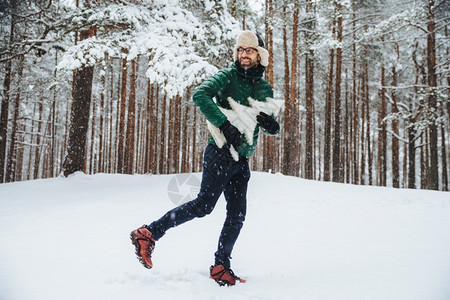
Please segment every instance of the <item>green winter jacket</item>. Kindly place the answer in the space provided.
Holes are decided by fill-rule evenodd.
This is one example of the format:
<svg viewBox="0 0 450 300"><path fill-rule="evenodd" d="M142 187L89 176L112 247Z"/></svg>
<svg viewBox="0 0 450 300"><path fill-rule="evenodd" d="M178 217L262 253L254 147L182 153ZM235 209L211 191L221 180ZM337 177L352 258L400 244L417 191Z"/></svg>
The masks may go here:
<svg viewBox="0 0 450 300"><path fill-rule="evenodd" d="M230 68L223 69L202 83L195 91L193 95L193 101L199 108L209 122L219 128L228 118L219 110L218 106L231 110L227 99L230 97L242 105L249 106L248 96L256 100L265 102L267 97L273 98L273 91L271 86L263 77L264 67L260 65L255 69L247 71L240 67L239 62L234 62ZM238 153L243 156L250 157L255 153L260 126L256 125L253 135L253 142L251 146L247 141L244 136L241 137L242 143ZM214 140L211 135L208 142L214 144Z"/></svg>

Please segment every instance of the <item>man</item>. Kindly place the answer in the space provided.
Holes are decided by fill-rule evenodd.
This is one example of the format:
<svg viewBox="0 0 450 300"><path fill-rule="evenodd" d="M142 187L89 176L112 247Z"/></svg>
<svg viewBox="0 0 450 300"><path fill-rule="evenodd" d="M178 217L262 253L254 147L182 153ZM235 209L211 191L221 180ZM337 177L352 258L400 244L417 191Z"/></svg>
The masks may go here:
<svg viewBox="0 0 450 300"><path fill-rule="evenodd" d="M245 106L249 106L249 97L257 101L266 102L268 98L273 98L273 90L269 83L263 79L263 73L268 63L269 52L264 48L264 44L260 37L249 31L244 31L238 36L234 51L234 62L229 69L223 69L200 85L194 92L193 100L209 122L220 130L226 140L226 145L219 149L214 138L210 137L208 145L205 150L204 157L201 188L197 198L171 210L158 220L143 226L131 232L131 240L136 249L136 255L144 267L149 268L153 266L151 255L156 242L165 234L166 230L198 217L202 217L211 213L219 197L223 191L227 204L227 216L219 238L218 249L215 253L215 264L210 267L210 276L221 285L234 285L237 281L246 282L234 274L230 267L231 252L243 225L246 213L246 200L247 186L250 176L248 160L254 153L260 128L267 134L272 135L277 134L280 127L273 117L262 112L257 117L257 121L253 133L253 140L249 141L230 121L236 122L240 120L228 120L219 107L230 109L229 98ZM236 159L231 156L230 149L231 145L240 155Z"/></svg>

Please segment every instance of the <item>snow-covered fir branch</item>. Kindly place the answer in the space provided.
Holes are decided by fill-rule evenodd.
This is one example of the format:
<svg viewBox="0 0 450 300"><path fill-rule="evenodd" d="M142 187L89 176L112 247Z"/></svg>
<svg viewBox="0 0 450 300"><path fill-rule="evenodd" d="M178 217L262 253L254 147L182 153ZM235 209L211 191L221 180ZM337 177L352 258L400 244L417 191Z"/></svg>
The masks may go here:
<svg viewBox="0 0 450 300"><path fill-rule="evenodd" d="M217 62L221 61L220 57L225 55L230 47L222 45L223 41L231 44L234 40L238 27L226 11L219 17L214 10L214 2L196 3L212 14L211 22L217 23L209 27L190 11L186 9L176 0L156 1L150 6L126 5L128 6L114 5L96 10L92 8L86 10L71 19L72 23L80 25L87 24L98 28L97 35L81 41L69 48L58 65L59 70L73 70L86 66L91 66L103 61L108 57L121 57L130 61L140 56L145 56L150 58L148 69L146 73L151 81L162 85L165 92L170 97L183 93L186 88L196 84L218 71ZM126 24L126 28L122 30L107 30L105 25ZM123 49L128 53L124 57Z"/></svg>

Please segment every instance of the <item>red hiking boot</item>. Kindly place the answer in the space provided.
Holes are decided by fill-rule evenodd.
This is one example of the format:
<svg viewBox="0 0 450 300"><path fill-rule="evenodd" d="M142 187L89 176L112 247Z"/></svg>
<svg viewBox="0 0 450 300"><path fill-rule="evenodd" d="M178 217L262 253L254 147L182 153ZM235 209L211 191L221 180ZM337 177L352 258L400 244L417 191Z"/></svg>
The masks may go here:
<svg viewBox="0 0 450 300"><path fill-rule="evenodd" d="M210 278L214 279L220 286L225 286L223 285L231 286L236 284L236 281L243 283L247 282L246 281L235 275L231 269L227 269L222 265L216 265L210 267Z"/></svg>
<svg viewBox="0 0 450 300"><path fill-rule="evenodd" d="M135 247L137 257L144 267L149 269L153 266L151 258L152 253L155 245L155 241L152 236L152 234L146 227L144 224L143 226L131 232L130 236L132 243Z"/></svg>

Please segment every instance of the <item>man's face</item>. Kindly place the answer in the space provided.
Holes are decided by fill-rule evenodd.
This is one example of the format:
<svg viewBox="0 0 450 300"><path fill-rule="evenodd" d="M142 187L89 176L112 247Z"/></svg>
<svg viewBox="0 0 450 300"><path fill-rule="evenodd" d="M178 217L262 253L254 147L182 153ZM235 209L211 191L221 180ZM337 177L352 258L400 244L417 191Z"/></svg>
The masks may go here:
<svg viewBox="0 0 450 300"><path fill-rule="evenodd" d="M257 50L253 48L238 47L238 59L242 68L247 69L249 69L255 67L259 64L260 58L260 57Z"/></svg>

